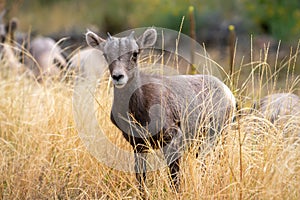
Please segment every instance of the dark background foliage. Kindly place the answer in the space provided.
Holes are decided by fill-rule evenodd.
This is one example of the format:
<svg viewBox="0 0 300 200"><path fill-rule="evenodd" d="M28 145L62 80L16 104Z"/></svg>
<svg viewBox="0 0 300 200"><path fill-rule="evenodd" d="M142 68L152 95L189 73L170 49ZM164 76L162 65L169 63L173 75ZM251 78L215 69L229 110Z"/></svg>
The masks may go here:
<svg viewBox="0 0 300 200"><path fill-rule="evenodd" d="M267 34L275 38L288 42L293 42L297 41L300 34L300 1L296 0L230 0L226 1L218 0L146 0L90 0L86 1L78 0L11 0L7 1L3 1L2 6L8 8L10 17L16 16L20 22L20 28L23 32L29 30L43 34L49 34L75 31L82 32L87 28L93 28L102 33L109 31L113 34L131 28L146 26L157 26L179 30L183 15L185 17L183 30L184 34L189 32L188 13L188 9L191 5L195 7L196 28L198 40L213 40L220 37L230 24L236 25L236 30L241 34Z"/></svg>

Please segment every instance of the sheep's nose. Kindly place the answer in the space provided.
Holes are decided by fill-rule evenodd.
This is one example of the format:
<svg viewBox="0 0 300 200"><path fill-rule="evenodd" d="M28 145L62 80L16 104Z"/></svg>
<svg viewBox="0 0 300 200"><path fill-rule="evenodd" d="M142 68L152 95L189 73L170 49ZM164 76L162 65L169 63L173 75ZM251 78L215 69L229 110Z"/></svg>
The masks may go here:
<svg viewBox="0 0 300 200"><path fill-rule="evenodd" d="M118 75L112 75L112 79L115 79L113 80L118 81L124 77L124 75L120 74L116 74Z"/></svg>

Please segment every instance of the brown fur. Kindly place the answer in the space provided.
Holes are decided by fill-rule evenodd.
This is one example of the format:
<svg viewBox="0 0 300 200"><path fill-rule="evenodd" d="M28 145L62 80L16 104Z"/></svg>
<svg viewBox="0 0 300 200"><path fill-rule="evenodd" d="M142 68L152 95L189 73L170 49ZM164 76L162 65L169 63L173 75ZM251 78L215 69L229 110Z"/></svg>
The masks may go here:
<svg viewBox="0 0 300 200"><path fill-rule="evenodd" d="M235 107L235 100L229 89L218 79L212 76L206 75L188 75L168 76L150 75L140 72L137 65L136 56L141 49L153 45L156 39L156 31L148 28L138 40L135 40L132 34L128 37L120 38L109 37L106 41L91 32L86 33L87 43L91 46L102 51L109 65L110 72L114 85L114 97L111 115L111 120L123 133L123 135L132 146L135 153L135 167L137 180L139 181L141 190L146 177L146 168L145 153L150 146L153 148L161 147L170 170L172 182L178 192L179 186L179 163L183 148L185 143L189 143L200 137L207 138L202 142L207 146L213 145L216 136L220 134L225 125L230 121L230 117ZM207 135L201 131L206 129ZM203 152L206 147L202 147Z"/></svg>

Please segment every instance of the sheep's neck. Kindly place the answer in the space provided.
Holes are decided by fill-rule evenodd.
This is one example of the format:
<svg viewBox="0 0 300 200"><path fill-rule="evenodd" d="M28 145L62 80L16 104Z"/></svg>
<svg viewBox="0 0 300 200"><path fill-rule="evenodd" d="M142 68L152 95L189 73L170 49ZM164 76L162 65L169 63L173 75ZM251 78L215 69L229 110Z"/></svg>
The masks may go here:
<svg viewBox="0 0 300 200"><path fill-rule="evenodd" d="M142 80L140 76L141 76L139 71L137 71L134 77L129 80L126 85L122 88L118 88L114 87L114 97L112 111L114 115L120 115L124 118L128 118L128 113L129 115L130 109L129 103L134 94L134 98L138 98L137 101L140 104L144 103L143 102L143 92L141 88L142 84ZM136 105L138 107L142 105Z"/></svg>

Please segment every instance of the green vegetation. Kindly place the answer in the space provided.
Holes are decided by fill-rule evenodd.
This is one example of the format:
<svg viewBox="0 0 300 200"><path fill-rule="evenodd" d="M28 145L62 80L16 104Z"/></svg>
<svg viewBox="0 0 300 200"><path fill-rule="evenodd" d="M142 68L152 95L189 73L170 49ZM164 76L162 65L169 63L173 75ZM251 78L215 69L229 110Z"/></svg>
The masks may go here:
<svg viewBox="0 0 300 200"><path fill-rule="evenodd" d="M300 1L296 0L290 0L286 1L280 0L260 0L258 1L244 0L244 3L247 16L260 28L274 36L279 39L290 40L294 38L299 38L300 34Z"/></svg>
<svg viewBox="0 0 300 200"><path fill-rule="evenodd" d="M236 0L230 0L225 3L220 0L201 1L191 0L154 0L150 1L146 0L91 0L87 1L75 0L11 0L6 3L7 7L11 9L11 15L17 15L21 20L21 27L27 31L32 25L32 30L36 30L40 33L46 33L64 31L77 28L82 30L91 25L98 27L103 32L109 31L115 33L125 30L129 28L145 26L159 26L179 30L180 24L183 16L188 16L188 8L191 4L195 7L196 23L198 29L202 29L209 28L210 24L205 23L209 18L211 22L222 24L222 20L232 21L237 19L241 21L249 33L265 33L273 35L275 38L287 41L297 41L300 33L300 2L297 0L284 1L280 0L244 0L240 1ZM188 25L187 20L183 29L183 33L188 33ZM212 18L217 15L220 18Z"/></svg>

